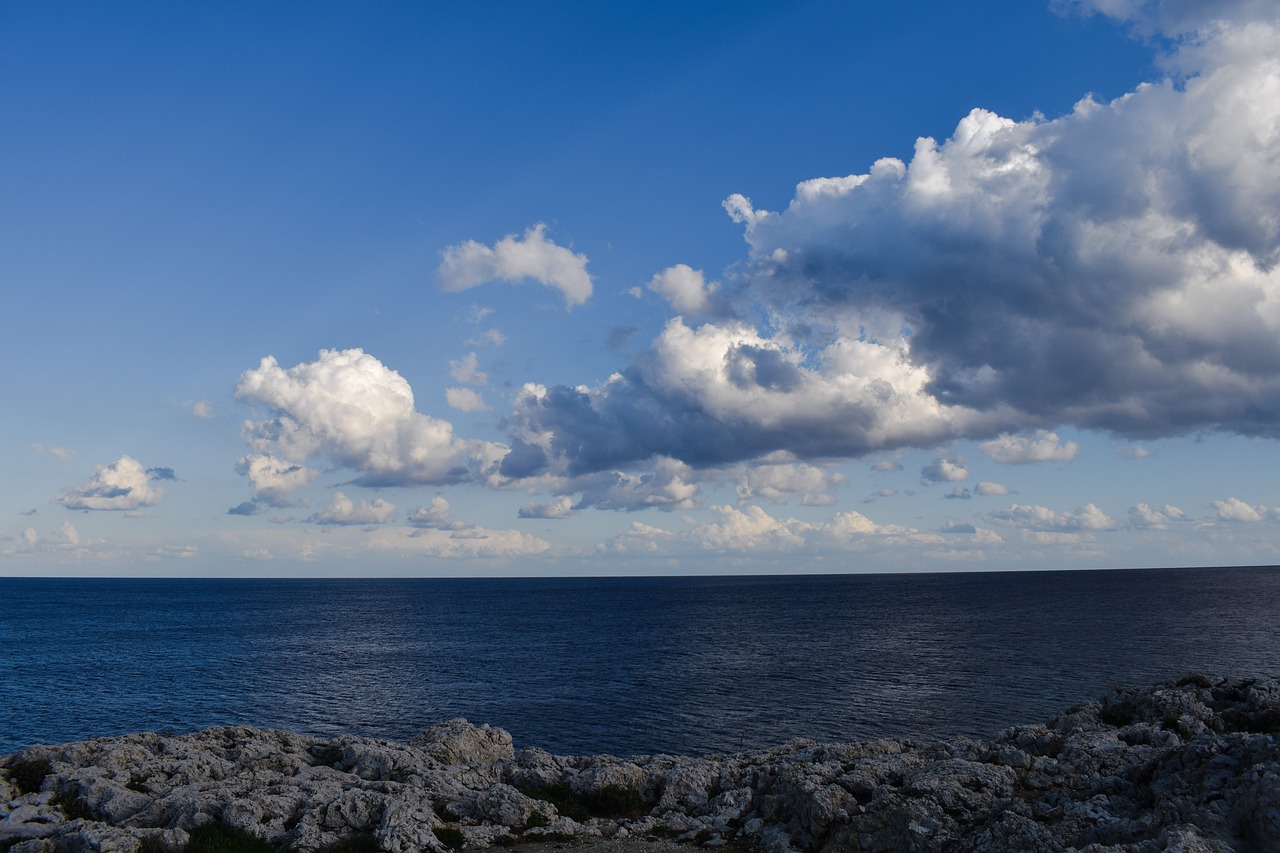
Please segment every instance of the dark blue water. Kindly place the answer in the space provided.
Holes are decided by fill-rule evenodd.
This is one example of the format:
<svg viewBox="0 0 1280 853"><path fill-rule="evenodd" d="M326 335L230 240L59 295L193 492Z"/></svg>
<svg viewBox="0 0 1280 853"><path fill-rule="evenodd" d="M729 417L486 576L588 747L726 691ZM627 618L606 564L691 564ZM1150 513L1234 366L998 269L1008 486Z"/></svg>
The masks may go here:
<svg viewBox="0 0 1280 853"><path fill-rule="evenodd" d="M187 731L210 725L240 723L328 735L345 732L403 740L435 721L456 716L503 726L522 744L570 753L716 752L776 744L795 736L844 741L883 736L926 738L988 736L1014 723L1039 722L1070 704L1095 698L1117 683L1144 683L1194 672L1253 675L1280 674L1280 571L1271 568L1144 571L785 577L466 580L96 580L0 579L0 754L33 742L57 742L138 730Z"/></svg>

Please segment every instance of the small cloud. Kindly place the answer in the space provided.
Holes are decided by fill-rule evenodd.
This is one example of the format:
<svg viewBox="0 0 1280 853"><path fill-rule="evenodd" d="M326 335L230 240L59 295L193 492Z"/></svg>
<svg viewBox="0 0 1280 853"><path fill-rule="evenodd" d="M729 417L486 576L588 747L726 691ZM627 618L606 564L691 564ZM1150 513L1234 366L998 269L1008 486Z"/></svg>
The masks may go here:
<svg viewBox="0 0 1280 853"><path fill-rule="evenodd" d="M1091 502L1073 512L1057 512L1042 506L1012 505L1007 509L992 513L988 517L993 521L1000 524L1022 528L1029 531L1073 533L1084 530L1107 530L1114 529L1116 524L1106 513Z"/></svg>
<svg viewBox="0 0 1280 853"><path fill-rule="evenodd" d="M1265 507L1254 507L1233 497L1215 501L1214 504L1219 520L1250 523L1261 521L1266 513Z"/></svg>
<svg viewBox="0 0 1280 853"><path fill-rule="evenodd" d="M980 446L981 451L998 463L1014 465L1050 461L1064 461L1072 459L1078 455L1079 447L1076 442L1069 441L1064 444L1056 433L1045 430L1038 430L1032 437L1004 434L993 440L983 442Z"/></svg>
<svg viewBox="0 0 1280 853"><path fill-rule="evenodd" d="M1006 495L1012 491L1006 486L994 482L984 481L978 483L975 487L974 491L975 495L990 496Z"/></svg>
<svg viewBox="0 0 1280 853"><path fill-rule="evenodd" d="M931 485L938 482L953 482L962 481L968 478L968 472L963 463L957 460L948 460L939 458L923 468L921 481L922 485Z"/></svg>
<svg viewBox="0 0 1280 853"><path fill-rule="evenodd" d="M877 472L884 473L894 472L903 470L903 466L898 462L891 460L883 460L875 463L871 466L872 470Z"/></svg>
<svg viewBox="0 0 1280 853"><path fill-rule="evenodd" d="M472 412L489 411L489 407L479 393L471 389L458 387L446 388L445 395L447 404L453 408L465 412Z"/></svg>
<svg viewBox="0 0 1280 853"><path fill-rule="evenodd" d="M29 446L35 454L42 456L51 456L58 459L67 460L71 458L73 454L70 450L62 447L48 447L38 443L33 443Z"/></svg>
<svg viewBox="0 0 1280 853"><path fill-rule="evenodd" d="M947 499L969 500L972 499L972 494L969 489L957 486L950 492L944 496Z"/></svg>
<svg viewBox="0 0 1280 853"><path fill-rule="evenodd" d="M156 467L146 469L146 473L151 480L162 480L176 481L177 478L173 469L168 467Z"/></svg>
<svg viewBox="0 0 1280 853"><path fill-rule="evenodd" d="M1137 444L1115 444L1112 449L1116 454L1124 458L1131 459L1144 459L1156 455L1145 446Z"/></svg>
<svg viewBox="0 0 1280 853"><path fill-rule="evenodd" d="M450 518L450 505L443 497L437 496L432 499L429 505L416 507L408 514L407 521L410 526L425 529L456 529L462 526L460 522L455 521Z"/></svg>
<svg viewBox="0 0 1280 853"><path fill-rule="evenodd" d="M1128 511L1131 526L1136 528L1167 529L1168 524L1185 520L1185 514L1177 507L1167 504L1163 508L1157 509L1145 503L1139 503Z"/></svg>
<svg viewBox="0 0 1280 853"><path fill-rule="evenodd" d="M463 358L456 360L450 360L450 374L456 381L468 384L481 386L488 383L488 375L479 369L477 354L473 351Z"/></svg>
<svg viewBox="0 0 1280 853"><path fill-rule="evenodd" d="M33 508L17 512L19 516L33 516L38 514L38 510L34 508Z"/></svg>
<svg viewBox="0 0 1280 853"><path fill-rule="evenodd" d="M206 400L191 402L190 407L191 413L198 418L205 419L210 419L214 418L216 413L214 404Z"/></svg>
<svg viewBox="0 0 1280 853"><path fill-rule="evenodd" d="M227 510L227 515L246 516L252 516L260 514L266 510L261 504L252 501L245 501Z"/></svg>
<svg viewBox="0 0 1280 853"><path fill-rule="evenodd" d="M163 495L163 491L150 485L150 477L146 469L136 460L128 456L122 456L110 465L98 466L90 480L82 484L68 488L57 496L56 500L69 509L127 511L135 511L141 507L156 505Z"/></svg>
<svg viewBox="0 0 1280 853"><path fill-rule="evenodd" d="M560 519L567 518L572 514L573 502L568 496L562 496L550 503L537 503L532 501L525 504L519 509L518 514L519 518L538 519Z"/></svg>
<svg viewBox="0 0 1280 853"><path fill-rule="evenodd" d="M728 313L728 306L717 294L719 283L707 283L702 270L696 270L684 264L677 264L653 276L647 286L649 290L662 296L678 314L692 318L708 315L722 315Z"/></svg>
<svg viewBox="0 0 1280 853"><path fill-rule="evenodd" d="M395 512L395 505L380 498L370 502L363 501L353 501L340 491L334 493L325 509L308 517L307 522L324 525L361 525L385 523Z"/></svg>
<svg viewBox="0 0 1280 853"><path fill-rule="evenodd" d="M472 240L449 247L442 252L443 260L436 274L446 291L460 291L491 281L517 283L530 278L561 292L567 308L585 303L592 294L592 279L586 270L588 260L585 254L576 254L546 238L546 225L539 224L524 231L523 238L510 233L491 248Z"/></svg>
<svg viewBox="0 0 1280 853"><path fill-rule="evenodd" d="M949 534L971 535L976 534L978 529L973 524L953 521L948 521L942 525L940 529L942 533Z"/></svg>

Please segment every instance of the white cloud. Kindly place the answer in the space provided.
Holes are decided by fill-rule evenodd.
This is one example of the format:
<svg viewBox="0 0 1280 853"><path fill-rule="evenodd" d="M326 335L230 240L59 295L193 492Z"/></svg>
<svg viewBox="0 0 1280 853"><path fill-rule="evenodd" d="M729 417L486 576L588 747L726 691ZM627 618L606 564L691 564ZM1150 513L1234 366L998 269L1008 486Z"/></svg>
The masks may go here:
<svg viewBox="0 0 1280 853"><path fill-rule="evenodd" d="M1045 430L1037 430L1033 436L1022 435L1002 434L995 439L980 444L981 451L997 462L1003 464L1023 464L1050 461L1064 461L1074 459L1078 453L1079 447L1075 441L1069 441L1063 444L1056 433Z"/></svg>
<svg viewBox="0 0 1280 853"><path fill-rule="evenodd" d="M872 470L879 473L886 473L899 471L903 470L903 466L898 462L891 460L882 460L875 463L871 466Z"/></svg>
<svg viewBox="0 0 1280 853"><path fill-rule="evenodd" d="M1214 501L1214 505L1218 518L1225 521L1246 522L1257 522L1263 519L1267 511L1265 507L1254 507L1234 497L1228 497L1227 499Z"/></svg>
<svg viewBox="0 0 1280 853"><path fill-rule="evenodd" d="M858 512L837 512L828 522L812 523L793 518L776 518L758 506L735 507L722 505L711 507L712 520L694 524L686 530L675 533L640 523L634 524L628 532L609 541L603 548L616 553L676 553L682 548L738 554L790 553L803 550L817 554L834 554L875 550L914 550L923 556L937 557L942 555L928 553L945 542L942 536L896 525L880 525ZM999 541L999 537L992 535L985 542Z"/></svg>
<svg viewBox="0 0 1280 853"><path fill-rule="evenodd" d="M939 482L955 482L962 481L968 478L968 471L964 464L957 460L950 460L938 458L923 468L921 482L926 485Z"/></svg>
<svg viewBox="0 0 1280 853"><path fill-rule="evenodd" d="M575 509L591 508L627 511L654 509L669 511L697 508L698 487L696 475L690 466L669 457L658 457L643 471L634 474L616 470L586 476L572 480L574 489L583 491L582 497Z"/></svg>
<svg viewBox="0 0 1280 853"><path fill-rule="evenodd" d="M516 395L509 424L514 434L513 453L502 465L503 474L516 477L547 473L579 474L639 462L661 454L698 466L727 464L786 450L799 458L854 456L907 444L935 444L953 437L955 414L928 393L929 373L908 364L906 350L843 337L811 354L784 334L768 337L737 321L692 328L676 317L629 371L615 374L597 388L529 385Z"/></svg>
<svg viewBox="0 0 1280 853"><path fill-rule="evenodd" d="M727 305L717 294L719 287L718 283L707 283L702 270L695 270L684 264L677 264L655 275L648 284L648 289L662 296L677 313L689 318L726 313Z"/></svg>
<svg viewBox="0 0 1280 853"><path fill-rule="evenodd" d="M1128 510L1131 526L1138 528L1148 528L1162 530L1166 529L1172 523L1185 520L1185 515L1181 509L1169 504L1157 509L1145 503L1140 503Z"/></svg>
<svg viewBox="0 0 1280 853"><path fill-rule="evenodd" d="M241 457L236 470L247 476L257 499L271 506L281 507L294 505L289 493L296 489L305 486L317 477L319 473L302 465L289 463L268 453L259 453ZM241 504L233 514L250 515L248 508Z"/></svg>
<svg viewBox="0 0 1280 853"><path fill-rule="evenodd" d="M445 395L447 404L454 409L465 412L472 412L489 411L490 407L485 402L482 396L472 389L456 387L446 388Z"/></svg>
<svg viewBox="0 0 1280 853"><path fill-rule="evenodd" d="M572 514L573 504L572 499L566 496L561 496L549 503L540 503L533 501L527 502L519 509L518 514L519 518L540 519L560 519L567 518Z"/></svg>
<svg viewBox="0 0 1280 853"><path fill-rule="evenodd" d="M434 496L428 506L420 506L412 510L408 515L407 520L410 526L427 529L458 529L462 524L450 518L450 505L447 500L439 496Z"/></svg>
<svg viewBox="0 0 1280 853"><path fill-rule="evenodd" d="M216 413L214 404L206 400L191 402L190 407L191 412L195 417L203 419L212 419Z"/></svg>
<svg viewBox="0 0 1280 853"><path fill-rule="evenodd" d="M328 504L323 510L308 517L307 521L318 524L331 525L360 525L381 524L387 522L395 513L395 505L380 498L368 502L364 500L354 501L339 490L333 494Z"/></svg>
<svg viewBox="0 0 1280 853"><path fill-rule="evenodd" d="M281 476L267 477L263 484L274 490L275 499L309 478L298 471L310 458L326 458L336 465L358 471L357 484L374 486L452 483L478 479L494 468L507 449L500 445L455 437L451 423L416 412L411 387L400 375L360 349L320 351L318 359L283 370L272 356L265 357L258 368L243 373L235 390L238 400L269 407L274 417L245 423L244 434L254 453L241 462L261 496L267 495L252 478L256 459L262 472L285 471Z"/></svg>
<svg viewBox="0 0 1280 853"><path fill-rule="evenodd" d="M50 447L45 446L39 443L32 443L30 446L32 451L38 455L43 456L47 455L62 460L67 460L71 458L72 452L66 448L54 446Z"/></svg>
<svg viewBox="0 0 1280 853"><path fill-rule="evenodd" d="M986 481L983 481L976 484L974 491L975 494L985 496L996 496L1009 494L1011 490L1006 486L998 483Z"/></svg>
<svg viewBox="0 0 1280 853"><path fill-rule="evenodd" d="M989 514L989 518L996 523L1021 528L1029 531L1070 533L1078 531L1107 530L1114 529L1117 523L1093 503L1089 503L1074 512L1056 512L1043 506L1014 504L1007 509Z"/></svg>
<svg viewBox="0 0 1280 853"><path fill-rule="evenodd" d="M128 511L157 504L163 496L163 490L152 486L146 468L130 456L122 456L110 465L98 466L88 482L63 490L55 499L70 509Z"/></svg>
<svg viewBox="0 0 1280 853"><path fill-rule="evenodd" d="M567 308L584 303L592 295L592 277L586 272L587 257L560 246L545 238L546 225L539 224L526 230L522 238L513 234L507 235L490 248L472 240L452 246L442 252L443 260L437 273L444 290L460 291L491 281L517 282L530 278L561 292Z"/></svg>
<svg viewBox="0 0 1280 853"><path fill-rule="evenodd" d="M803 505L831 505L835 498L829 493L846 482L848 477L837 472L831 472L811 464L791 461L787 454L776 454L748 465L737 466L732 470L736 479L736 493L740 505L759 498L783 505L793 496L801 495Z"/></svg>
<svg viewBox="0 0 1280 853"><path fill-rule="evenodd" d="M488 381L488 374L478 369L478 360L476 352L471 352L463 358L458 360L450 360L450 374L455 380L466 384L485 385Z"/></svg>

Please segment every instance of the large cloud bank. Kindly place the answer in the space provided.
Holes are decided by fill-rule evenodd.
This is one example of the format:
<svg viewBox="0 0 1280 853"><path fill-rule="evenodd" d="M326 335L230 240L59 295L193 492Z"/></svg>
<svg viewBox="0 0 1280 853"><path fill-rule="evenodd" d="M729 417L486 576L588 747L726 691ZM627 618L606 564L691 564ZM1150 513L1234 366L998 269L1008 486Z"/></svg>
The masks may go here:
<svg viewBox="0 0 1280 853"><path fill-rule="evenodd" d="M269 355L254 369L243 372L235 391L240 400L264 407L270 416L245 423L244 432L252 452L241 461L241 468L248 476L257 496L271 503L285 503L289 492L311 481L317 475L306 463L318 458L358 472L357 484L375 486L457 483L481 477L506 452L504 446L456 437L450 423L416 412L411 387L403 377L360 349L320 351L317 359L285 370Z"/></svg>
<svg viewBox="0 0 1280 853"><path fill-rule="evenodd" d="M728 198L725 209L746 229L749 263L722 283L715 296L733 306L700 325L676 317L632 365L595 388L526 385L509 420L514 449L502 464L506 475L585 474L662 456L697 465L716 465L785 451L802 458L844 457L963 438L993 440L986 450L1011 462L1069 458L1073 451L1042 432L1062 423L1134 437L1166 436L1207 429L1274 437L1280 418L1280 33L1275 4L1098 2L1074 5L1133 21L1142 31L1180 34L1161 61L1169 76L1105 104L1087 97L1062 118L1017 121L975 108L946 140L919 139L909 163L885 157L863 174L804 181L785 211L759 210L742 194ZM674 267L650 285L686 314L707 314L701 277Z"/></svg>

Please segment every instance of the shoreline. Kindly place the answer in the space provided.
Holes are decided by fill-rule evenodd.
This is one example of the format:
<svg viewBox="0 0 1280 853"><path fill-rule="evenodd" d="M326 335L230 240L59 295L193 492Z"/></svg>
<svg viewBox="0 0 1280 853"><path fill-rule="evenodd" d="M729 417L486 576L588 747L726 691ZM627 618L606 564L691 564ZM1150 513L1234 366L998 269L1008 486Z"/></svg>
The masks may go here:
<svg viewBox="0 0 1280 853"><path fill-rule="evenodd" d="M668 853L695 845L777 853L850 850L956 850L1223 851L1240 849L1280 852L1280 680L1208 677L1196 675L1151 687L1118 689L1100 700L1064 710L1044 724L1016 726L989 740L911 741L884 739L841 744L794 741L763 750L710 756L556 756L535 747L516 750L507 731L458 719L439 723L405 743L350 736L327 739L241 726L217 727L176 737L142 733L53 745L33 745L0 759L0 852L9 853L183 853L191 844L191 831L212 824L277 849L379 851L391 853L496 847L548 851L560 845L586 853Z"/></svg>

